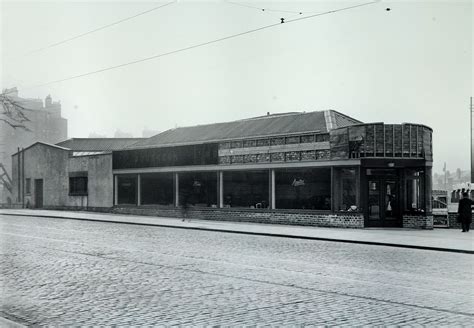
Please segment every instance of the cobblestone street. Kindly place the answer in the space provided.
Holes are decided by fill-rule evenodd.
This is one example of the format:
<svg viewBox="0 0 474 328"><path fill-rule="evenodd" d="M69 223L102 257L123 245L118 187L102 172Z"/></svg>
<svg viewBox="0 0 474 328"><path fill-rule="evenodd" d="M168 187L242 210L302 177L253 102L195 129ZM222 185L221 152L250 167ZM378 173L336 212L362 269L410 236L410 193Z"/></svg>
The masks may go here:
<svg viewBox="0 0 474 328"><path fill-rule="evenodd" d="M58 219L0 216L0 263L1 305L0 316L27 325L75 326L82 325L298 325L389 325L472 326L474 312L473 255L465 254L376 246L168 228Z"/></svg>

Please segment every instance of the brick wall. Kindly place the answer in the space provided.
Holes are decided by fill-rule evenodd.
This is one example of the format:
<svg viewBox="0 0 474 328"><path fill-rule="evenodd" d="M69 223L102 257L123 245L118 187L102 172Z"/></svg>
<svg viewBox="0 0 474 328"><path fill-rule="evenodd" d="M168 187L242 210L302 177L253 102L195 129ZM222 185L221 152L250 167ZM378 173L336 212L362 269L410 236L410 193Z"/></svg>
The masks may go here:
<svg viewBox="0 0 474 328"><path fill-rule="evenodd" d="M196 208L189 209L188 213L190 217L199 219L221 221L246 222L275 224L309 226L328 227L351 228L364 228L364 223L363 214L355 213L332 214L326 213L306 211L302 212L280 211L272 211L268 210L256 211L232 209L217 209ZM143 207L115 207L112 212L116 213L155 216L172 217L182 217L182 210L173 208Z"/></svg>
<svg viewBox="0 0 474 328"><path fill-rule="evenodd" d="M424 216L418 215L420 216L414 215L404 215L403 218L403 228L425 229L429 229L429 230L433 229L433 217L432 215Z"/></svg>
<svg viewBox="0 0 474 328"><path fill-rule="evenodd" d="M449 228L458 229L462 229L461 224L462 223L458 223L457 220L458 213L450 212L452 213L448 213Z"/></svg>

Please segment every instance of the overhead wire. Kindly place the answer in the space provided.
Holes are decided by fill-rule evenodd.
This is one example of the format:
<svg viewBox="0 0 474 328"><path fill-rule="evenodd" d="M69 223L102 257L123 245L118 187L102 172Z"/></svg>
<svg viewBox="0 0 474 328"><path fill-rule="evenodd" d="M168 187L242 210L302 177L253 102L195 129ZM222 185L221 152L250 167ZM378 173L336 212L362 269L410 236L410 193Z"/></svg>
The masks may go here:
<svg viewBox="0 0 474 328"><path fill-rule="evenodd" d="M122 23L131 20L140 16L145 15L162 8L170 5L177 2L177 0L172 1L164 4L147 10L125 18L119 20L97 28L68 38L48 45L28 52L24 55L29 55L43 51L77 39L96 32L103 30Z"/></svg>
<svg viewBox="0 0 474 328"><path fill-rule="evenodd" d="M229 1L225 1L226 3L238 6L240 6L252 9L257 9L263 12L272 12L283 13L298 14L302 14L302 12L292 11L283 10L279 10L268 8L259 7L241 3Z"/></svg>
<svg viewBox="0 0 474 328"><path fill-rule="evenodd" d="M282 25L283 24L279 22L242 32L212 40L185 47L164 53L158 54L132 61L96 70L81 74L76 75L61 79L55 80L25 88L23 89L28 89L40 87L63 82L108 71L124 67L159 58L205 46L238 37ZM307 16L296 18L287 21L283 23L286 24L335 13L349 10L360 7L371 5L380 1L378 0L360 4L323 12Z"/></svg>

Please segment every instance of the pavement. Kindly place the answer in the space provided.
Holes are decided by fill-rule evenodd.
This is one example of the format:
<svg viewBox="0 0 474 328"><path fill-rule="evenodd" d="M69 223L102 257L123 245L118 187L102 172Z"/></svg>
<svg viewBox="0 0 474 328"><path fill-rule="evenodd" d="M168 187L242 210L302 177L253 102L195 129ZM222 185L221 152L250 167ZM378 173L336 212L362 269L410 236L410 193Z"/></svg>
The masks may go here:
<svg viewBox="0 0 474 328"><path fill-rule="evenodd" d="M170 228L189 229L255 235L340 242L384 246L462 253L474 254L474 232L463 233L456 229L442 229L426 230L395 228L376 228L354 229L328 228L311 227L250 223L202 220L193 219L184 222L178 218L127 215L78 211L34 210L30 209L0 209L1 215L38 217L106 222L166 227Z"/></svg>

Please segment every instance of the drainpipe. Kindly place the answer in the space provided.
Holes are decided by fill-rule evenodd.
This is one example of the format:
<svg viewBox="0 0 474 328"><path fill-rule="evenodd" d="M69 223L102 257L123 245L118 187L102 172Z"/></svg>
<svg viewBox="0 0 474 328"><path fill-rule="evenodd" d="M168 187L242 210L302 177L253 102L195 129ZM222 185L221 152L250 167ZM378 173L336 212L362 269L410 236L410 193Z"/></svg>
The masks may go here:
<svg viewBox="0 0 474 328"><path fill-rule="evenodd" d="M18 173L17 172L18 181L18 185L17 183L18 189L18 202L20 201L21 197L21 173L20 156L20 149L18 146L17 151L17 167Z"/></svg>
<svg viewBox="0 0 474 328"><path fill-rule="evenodd" d="M23 147L21 151L22 159L21 161L22 165L22 178L21 182L22 186L22 208L25 208L25 178L24 171L25 173L24 162L24 149Z"/></svg>

